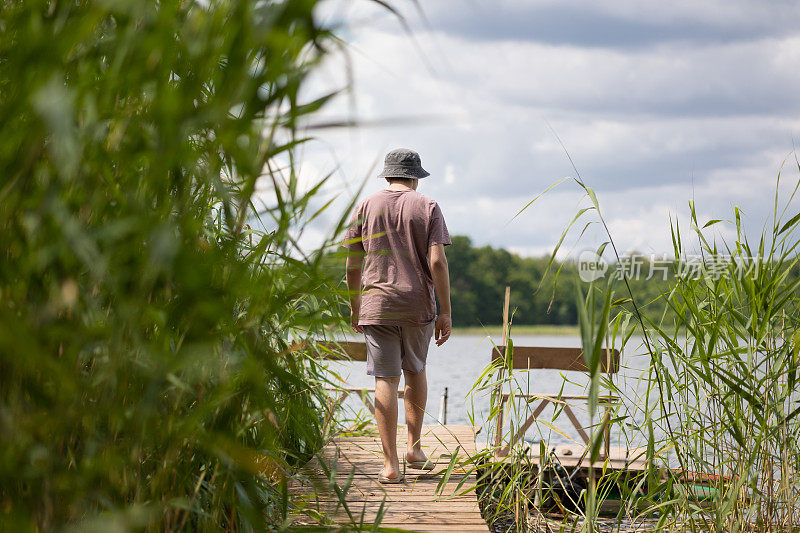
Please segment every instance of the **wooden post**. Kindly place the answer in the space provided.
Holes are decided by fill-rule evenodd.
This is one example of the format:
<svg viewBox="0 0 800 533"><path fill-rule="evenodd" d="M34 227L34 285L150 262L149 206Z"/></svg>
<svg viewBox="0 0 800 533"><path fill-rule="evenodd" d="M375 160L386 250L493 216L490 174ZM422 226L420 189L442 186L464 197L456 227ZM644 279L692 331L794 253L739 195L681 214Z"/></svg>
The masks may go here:
<svg viewBox="0 0 800 533"><path fill-rule="evenodd" d="M503 423L503 415L505 400L503 397L502 382L504 370L503 365L500 370L498 377L498 386L496 392L498 399L498 410L496 431L495 438L495 446L499 449L502 443ZM506 286L503 313L502 342L505 352L507 352L508 321L510 296L510 286ZM504 353L504 365L505 362L507 353Z"/></svg>
<svg viewBox="0 0 800 533"><path fill-rule="evenodd" d="M604 460L610 460L610 440L611 434L610 422L611 408L610 399L606 403L604 411L603 426L604 449L605 455ZM608 382L608 396L611 397L613 393L611 386L612 381L611 356L610 350L607 346L605 350L606 360L606 370Z"/></svg>
<svg viewBox="0 0 800 533"><path fill-rule="evenodd" d="M510 297L510 286L506 286L505 291L504 305L503 312L503 324L502 337L503 345L506 345L508 332L508 321Z"/></svg>
<svg viewBox="0 0 800 533"><path fill-rule="evenodd" d="M610 405L607 403L605 407L604 422L603 426L604 436L604 445L605 457L602 459L610 459Z"/></svg>
<svg viewBox="0 0 800 533"><path fill-rule="evenodd" d="M447 411L448 391L448 387L445 387L441 399L439 417L440 422L443 426L447 424Z"/></svg>

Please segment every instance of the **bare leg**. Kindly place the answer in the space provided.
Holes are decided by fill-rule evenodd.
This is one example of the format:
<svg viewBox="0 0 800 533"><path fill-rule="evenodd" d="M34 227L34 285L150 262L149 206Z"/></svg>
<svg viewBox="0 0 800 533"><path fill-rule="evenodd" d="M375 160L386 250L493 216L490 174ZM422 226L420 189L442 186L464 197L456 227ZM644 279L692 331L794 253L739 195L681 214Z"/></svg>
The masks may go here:
<svg viewBox="0 0 800 533"><path fill-rule="evenodd" d="M405 389L404 396L407 428L408 432L408 445L406 455L406 461L425 461L426 457L422 451L420 441L425 409L427 400L427 382L425 369L416 374L404 370L405 382Z"/></svg>
<svg viewBox="0 0 800 533"><path fill-rule="evenodd" d="M397 432L397 392L400 378L388 378L376 377L375 396L375 416L381 439L384 458L384 465L381 475L391 479L399 476L399 463L396 444Z"/></svg>

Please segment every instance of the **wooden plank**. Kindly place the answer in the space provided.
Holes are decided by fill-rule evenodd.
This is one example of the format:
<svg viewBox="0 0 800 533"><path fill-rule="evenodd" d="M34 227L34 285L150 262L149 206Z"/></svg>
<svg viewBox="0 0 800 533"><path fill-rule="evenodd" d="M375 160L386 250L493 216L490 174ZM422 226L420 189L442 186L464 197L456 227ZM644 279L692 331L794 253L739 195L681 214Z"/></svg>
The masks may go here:
<svg viewBox="0 0 800 533"><path fill-rule="evenodd" d="M378 455L365 455L354 457L322 457L326 465L335 465L340 470L346 469L349 470L355 468L357 473L372 472L376 470L380 470L383 464L383 457ZM450 462L450 458L443 457L441 458L435 458L431 461L434 465L434 473L439 466L443 470ZM468 457L465 455L456 459L455 467L463 468L463 461ZM423 472L419 470L413 469L406 465L406 473L410 475L416 472ZM403 469L403 463L401 459L400 468ZM313 464L318 467L318 462Z"/></svg>
<svg viewBox="0 0 800 533"><path fill-rule="evenodd" d="M439 437L450 435L456 435L471 436L478 428L478 426L462 426L450 425L446 426L436 425L424 425L422 429L422 435L430 434ZM357 433L349 434L344 432L336 437L338 439L356 439L379 438L379 434L375 426L367 426L364 430ZM405 435L406 433L404 425L398 425L398 435Z"/></svg>
<svg viewBox="0 0 800 533"><path fill-rule="evenodd" d="M412 528L416 529L422 524L460 525L467 524L474 525L485 524L484 520L480 515L473 512L465 511L441 513L434 509L420 510L406 506L408 510L398 511L394 505L386 511L381 525L386 525L386 522L405 523ZM352 514L364 515L365 520L374 521L378 514L379 506L374 505L362 509L350 508ZM341 513L337 518L347 519L346 513Z"/></svg>
<svg viewBox="0 0 800 533"><path fill-rule="evenodd" d="M394 499L386 499L387 505L394 507L394 503L401 502L413 502L415 505L401 507L396 511L399 513L418 512L434 512L444 504L452 512L465 513L469 515L467 518L475 518L474 511L478 509L477 501L470 503L451 501L440 501L422 500L423 495L419 495L414 499L401 500L396 494ZM347 500L348 509L351 511L358 510L370 511L378 508L383 500L379 499L365 500ZM337 512L342 508L341 502L330 500L322 500L314 503L320 509Z"/></svg>
<svg viewBox="0 0 800 533"><path fill-rule="evenodd" d="M383 460L381 458L370 461L352 461L346 460L335 463L338 475L344 476L352 474L356 476L363 475L372 476L378 474L382 469ZM436 462L433 471L423 471L407 468L405 474L407 477L434 476L447 469L449 463L443 462ZM457 466L452 470L455 472L463 472L467 470L472 470ZM401 463L400 468L402 472L403 467ZM334 463L328 463L329 467Z"/></svg>
<svg viewBox="0 0 800 533"><path fill-rule="evenodd" d="M589 400L589 395L561 395L528 393L514 392L513 397L520 399L526 398L539 399L545 399L552 402L559 403L559 401L572 400ZM618 396L604 395L599 395L597 398L599 403L602 402L612 402L620 400ZM509 393L504 393L503 397L508 398L512 395Z"/></svg>
<svg viewBox="0 0 800 533"><path fill-rule="evenodd" d="M486 532L488 530L479 525L471 526L459 526L455 527L448 525L436 525L432 524L424 527L424 531L428 532L449 531L456 531L460 533ZM383 523L382 526L388 528L408 529L408 523Z"/></svg>
<svg viewBox="0 0 800 533"><path fill-rule="evenodd" d="M320 352L323 358L331 360L342 360L363 361L367 361L366 348L365 342L351 341L339 341L337 342L320 342L316 343L321 350Z"/></svg>
<svg viewBox="0 0 800 533"><path fill-rule="evenodd" d="M451 426L445 426L445 430L434 432L424 429L421 435L424 438L429 435L435 441L442 441L460 439L471 441L473 433L470 429L469 431L461 430L452 431ZM338 441L352 441L356 442L361 441L380 440L379 435L377 434L355 435L342 435L334 438ZM407 436L405 429L398 429L397 439L405 439Z"/></svg>
<svg viewBox="0 0 800 533"><path fill-rule="evenodd" d="M513 350L513 369L553 369L558 370L588 372L589 370L585 363L581 348L555 347L528 347L514 345ZM620 353L617 349L605 350L601 358L601 372L611 374L618 373L620 360ZM492 349L492 360L504 358L505 348L503 344Z"/></svg>
<svg viewBox="0 0 800 533"><path fill-rule="evenodd" d="M458 449L459 454L465 456L475 454L474 435L477 429L470 426L424 426L422 434L423 451L439 465L433 472L406 469L404 483L393 485L382 485L376 480L383 464L380 440L374 426L366 429L375 433L364 435L344 435L334 438L323 450L319 457L304 467L310 479L289 488L292 495L305 494L309 498L304 508L319 510L342 525L351 523L350 515L358 522L363 519L366 524L376 519L381 502L385 509L380 526L402 528L420 531L489 531L481 515L474 490L475 480L474 474L461 483L462 475L456 473L437 493L437 487L453 453ZM350 514L343 509L338 497L330 492L314 493L329 484L318 461L323 461L329 465L335 460L336 471L334 479L340 486L349 481L351 485L343 496ZM405 449L407 434L403 426L398 428L398 451L401 455ZM309 524L310 515L297 517L297 524Z"/></svg>
<svg viewBox="0 0 800 533"><path fill-rule="evenodd" d="M414 509L438 508L442 504L446 504L449 508L468 509L474 509L478 508L478 504L477 499L473 498L466 499L462 498L447 497L447 495L436 496L430 491L425 492L405 491L385 492L379 490L375 492L364 492L358 495L354 494L350 498L346 498L348 505L361 505L365 503L371 503L380 502L385 499L387 501L411 501L416 502ZM327 495L320 499L312 501L328 504L340 503L339 501L331 496Z"/></svg>

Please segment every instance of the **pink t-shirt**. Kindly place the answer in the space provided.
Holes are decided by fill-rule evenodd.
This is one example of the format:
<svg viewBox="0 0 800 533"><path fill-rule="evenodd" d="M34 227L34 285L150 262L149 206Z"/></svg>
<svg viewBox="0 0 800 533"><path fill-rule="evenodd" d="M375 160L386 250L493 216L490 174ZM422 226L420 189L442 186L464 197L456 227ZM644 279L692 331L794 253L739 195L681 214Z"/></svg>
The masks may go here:
<svg viewBox="0 0 800 533"><path fill-rule="evenodd" d="M430 246L437 244L450 245L451 241L441 209L435 201L411 189L399 190L384 189L369 196L357 205L343 243L347 247L353 250L366 252L362 276L362 295L359 319L359 325L411 325L418 326L430 323L436 316L433 281L428 260Z"/></svg>

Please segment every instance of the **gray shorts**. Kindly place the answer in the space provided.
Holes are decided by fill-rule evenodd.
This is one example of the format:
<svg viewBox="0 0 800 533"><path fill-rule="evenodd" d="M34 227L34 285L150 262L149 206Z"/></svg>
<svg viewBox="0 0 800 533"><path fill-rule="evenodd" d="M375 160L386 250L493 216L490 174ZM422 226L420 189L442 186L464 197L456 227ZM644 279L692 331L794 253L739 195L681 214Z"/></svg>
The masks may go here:
<svg viewBox="0 0 800 533"><path fill-rule="evenodd" d="M424 369L426 363L429 344L434 333L435 319L425 326L367 325L363 326L366 341L367 361L367 374L377 377L400 377L403 369L417 374Z"/></svg>

